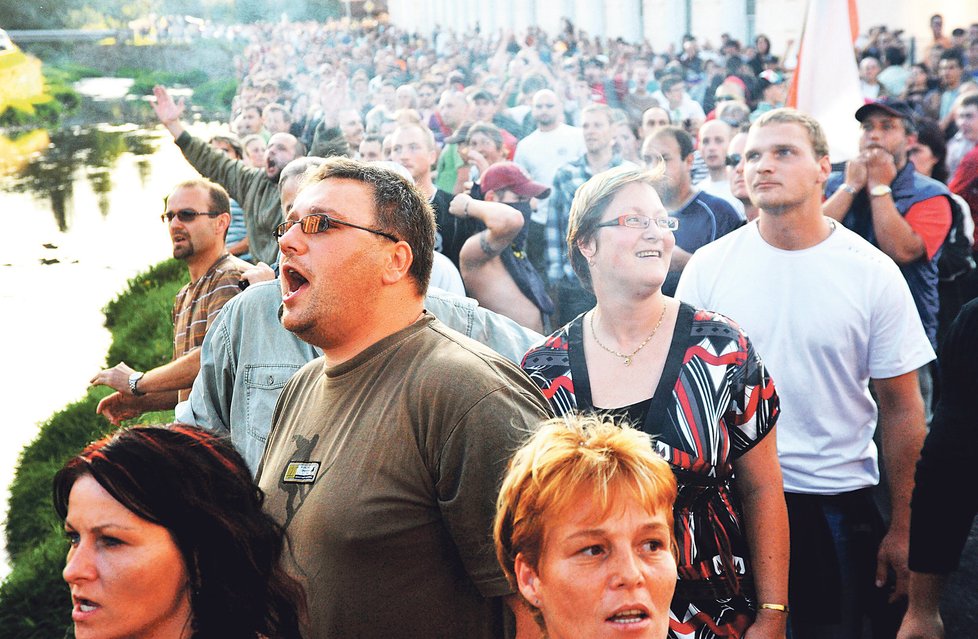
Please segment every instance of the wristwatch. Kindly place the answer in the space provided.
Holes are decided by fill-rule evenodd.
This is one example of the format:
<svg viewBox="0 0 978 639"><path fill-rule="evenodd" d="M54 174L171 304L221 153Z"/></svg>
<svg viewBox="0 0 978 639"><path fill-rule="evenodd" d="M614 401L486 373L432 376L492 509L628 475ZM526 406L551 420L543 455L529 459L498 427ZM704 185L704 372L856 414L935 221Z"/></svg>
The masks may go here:
<svg viewBox="0 0 978 639"><path fill-rule="evenodd" d="M144 372L138 372L138 371L131 374L128 379L128 385L132 395L138 397L146 394L138 390L137 385L140 380L144 375Z"/></svg>
<svg viewBox="0 0 978 639"><path fill-rule="evenodd" d="M871 197L876 197L888 195L892 193L891 187L887 185L880 184L871 188L869 192Z"/></svg>
<svg viewBox="0 0 978 639"><path fill-rule="evenodd" d="M840 188L854 197L858 193L857 189L851 185L847 183L843 183Z"/></svg>

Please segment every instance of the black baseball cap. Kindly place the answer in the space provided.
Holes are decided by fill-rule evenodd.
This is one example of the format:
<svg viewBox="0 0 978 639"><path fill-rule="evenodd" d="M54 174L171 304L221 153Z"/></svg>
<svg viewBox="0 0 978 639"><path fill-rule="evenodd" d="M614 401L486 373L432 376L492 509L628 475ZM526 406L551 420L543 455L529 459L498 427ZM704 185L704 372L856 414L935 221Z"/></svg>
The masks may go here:
<svg viewBox="0 0 978 639"><path fill-rule="evenodd" d="M868 117L872 114L878 112L883 112L891 116L901 118L912 123L914 120L914 114L912 109L906 102L889 98L882 98L878 100L864 105L855 112L855 119L860 122L864 121Z"/></svg>

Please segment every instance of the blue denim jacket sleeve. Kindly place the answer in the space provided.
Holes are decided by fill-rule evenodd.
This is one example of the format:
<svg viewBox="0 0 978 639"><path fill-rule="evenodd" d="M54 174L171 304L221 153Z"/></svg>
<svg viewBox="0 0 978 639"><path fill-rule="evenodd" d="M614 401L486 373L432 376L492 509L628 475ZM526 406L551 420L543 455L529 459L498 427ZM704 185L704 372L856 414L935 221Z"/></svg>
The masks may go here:
<svg viewBox="0 0 978 639"><path fill-rule="evenodd" d="M529 348L543 339L542 335L517 323L509 318L481 307L475 299L452 294L430 286L424 304L426 309L431 312L444 324L456 331L487 346L518 365Z"/></svg>
<svg viewBox="0 0 978 639"><path fill-rule="evenodd" d="M273 411L280 392L286 383L303 365L319 356L320 352L312 346L300 340L281 326L277 315L281 297L277 280L253 285L227 303L205 338L201 353L201 369L188 399L194 422L199 426L220 435L228 436L244 458L253 474L258 468L271 426Z"/></svg>

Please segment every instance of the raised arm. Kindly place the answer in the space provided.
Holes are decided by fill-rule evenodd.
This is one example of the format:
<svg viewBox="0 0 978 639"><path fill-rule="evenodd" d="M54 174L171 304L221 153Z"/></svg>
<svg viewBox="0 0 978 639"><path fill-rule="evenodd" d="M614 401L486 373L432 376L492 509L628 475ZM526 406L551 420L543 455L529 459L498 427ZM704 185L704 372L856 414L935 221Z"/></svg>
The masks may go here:
<svg viewBox="0 0 978 639"><path fill-rule="evenodd" d="M461 218L470 217L480 220L487 228L467 239L460 252L460 265L464 276L466 270L475 269L501 254L511 243L523 227L524 222L523 215L515 209L503 203L477 200L464 192L454 197L448 210L451 214Z"/></svg>
<svg viewBox="0 0 978 639"><path fill-rule="evenodd" d="M159 120L176 140L185 130L181 119L185 110L185 102L182 97L177 103L172 98L166 88L160 85L155 85L153 91L155 100L152 103L153 108Z"/></svg>

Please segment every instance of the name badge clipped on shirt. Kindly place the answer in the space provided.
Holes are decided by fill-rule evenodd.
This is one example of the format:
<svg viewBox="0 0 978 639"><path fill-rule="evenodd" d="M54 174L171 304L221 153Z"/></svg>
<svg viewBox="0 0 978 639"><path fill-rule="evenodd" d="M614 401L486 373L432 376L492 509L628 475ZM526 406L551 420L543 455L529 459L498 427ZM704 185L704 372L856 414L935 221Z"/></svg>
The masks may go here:
<svg viewBox="0 0 978 639"><path fill-rule="evenodd" d="M320 462L298 461L292 461L286 467L283 478L283 483L309 484L314 483L318 474L320 466Z"/></svg>

